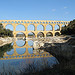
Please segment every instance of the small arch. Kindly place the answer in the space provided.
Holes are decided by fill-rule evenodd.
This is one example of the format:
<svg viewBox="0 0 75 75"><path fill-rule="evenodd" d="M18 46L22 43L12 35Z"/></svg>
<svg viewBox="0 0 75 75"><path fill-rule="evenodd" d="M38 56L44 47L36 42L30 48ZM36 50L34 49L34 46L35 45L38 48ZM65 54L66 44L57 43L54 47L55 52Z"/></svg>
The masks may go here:
<svg viewBox="0 0 75 75"><path fill-rule="evenodd" d="M60 36L60 34L61 33L57 32L56 31L55 36Z"/></svg>
<svg viewBox="0 0 75 75"><path fill-rule="evenodd" d="M53 30L53 29L52 25L47 25L46 27L46 31L48 31Z"/></svg>
<svg viewBox="0 0 75 75"><path fill-rule="evenodd" d="M37 37L44 37L44 33L43 32L39 32L37 35Z"/></svg>
<svg viewBox="0 0 75 75"><path fill-rule="evenodd" d="M25 31L25 26L20 24L16 26L16 31Z"/></svg>
<svg viewBox="0 0 75 75"><path fill-rule="evenodd" d="M44 26L42 25L38 25L37 27L37 31L44 31Z"/></svg>
<svg viewBox="0 0 75 75"><path fill-rule="evenodd" d="M60 31L60 26L59 25L55 25L54 30L56 31Z"/></svg>
<svg viewBox="0 0 75 75"><path fill-rule="evenodd" d="M35 34L33 32L29 32L31 33L28 33L28 38L35 38Z"/></svg>
<svg viewBox="0 0 75 75"><path fill-rule="evenodd" d="M30 31L35 31L35 26L31 24L30 26L29 24L27 30Z"/></svg>
<svg viewBox="0 0 75 75"><path fill-rule="evenodd" d="M8 25L7 24L5 28L7 29L11 29L9 30L13 31L13 25L9 24Z"/></svg>
<svg viewBox="0 0 75 75"><path fill-rule="evenodd" d="M50 32L49 31L46 35L46 37L50 37L54 35Z"/></svg>

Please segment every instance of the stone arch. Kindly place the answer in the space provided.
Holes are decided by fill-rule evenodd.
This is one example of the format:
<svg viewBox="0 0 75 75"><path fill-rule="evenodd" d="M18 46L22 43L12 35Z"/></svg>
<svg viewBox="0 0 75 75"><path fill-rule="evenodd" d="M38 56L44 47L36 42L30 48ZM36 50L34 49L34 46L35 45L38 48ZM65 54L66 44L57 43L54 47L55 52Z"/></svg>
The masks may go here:
<svg viewBox="0 0 75 75"><path fill-rule="evenodd" d="M48 31L53 30L53 29L52 25L47 25L46 27L46 31Z"/></svg>
<svg viewBox="0 0 75 75"><path fill-rule="evenodd" d="M57 32L56 31L55 36L60 36L60 34L61 33Z"/></svg>
<svg viewBox="0 0 75 75"><path fill-rule="evenodd" d="M26 37L24 33L20 32L16 34L17 40L16 42L17 46L22 47L25 45L26 41L24 40Z"/></svg>
<svg viewBox="0 0 75 75"><path fill-rule="evenodd" d="M20 24L16 26L16 31L25 31L26 30L24 25Z"/></svg>
<svg viewBox="0 0 75 75"><path fill-rule="evenodd" d="M44 33L43 32L39 32L37 35L37 37L44 37Z"/></svg>
<svg viewBox="0 0 75 75"><path fill-rule="evenodd" d="M22 32L20 32L16 34L16 37L25 37L26 39L26 35Z"/></svg>
<svg viewBox="0 0 75 75"><path fill-rule="evenodd" d="M46 37L50 37L54 35L50 32L49 31L46 35Z"/></svg>
<svg viewBox="0 0 75 75"><path fill-rule="evenodd" d="M12 32L14 29L12 24L8 24L4 27L7 29L10 29Z"/></svg>
<svg viewBox="0 0 75 75"><path fill-rule="evenodd" d="M35 33L31 32L29 33L28 34L28 38L35 38Z"/></svg>
<svg viewBox="0 0 75 75"><path fill-rule="evenodd" d="M25 53L26 52L26 48L16 48L16 52L21 55Z"/></svg>
<svg viewBox="0 0 75 75"><path fill-rule="evenodd" d="M60 31L60 26L59 25L55 25L54 30L56 31Z"/></svg>
<svg viewBox="0 0 75 75"><path fill-rule="evenodd" d="M35 26L31 24L29 25L28 26L27 30L30 31L35 31Z"/></svg>
<svg viewBox="0 0 75 75"><path fill-rule="evenodd" d="M42 25L38 25L37 27L37 31L44 31L44 26Z"/></svg>

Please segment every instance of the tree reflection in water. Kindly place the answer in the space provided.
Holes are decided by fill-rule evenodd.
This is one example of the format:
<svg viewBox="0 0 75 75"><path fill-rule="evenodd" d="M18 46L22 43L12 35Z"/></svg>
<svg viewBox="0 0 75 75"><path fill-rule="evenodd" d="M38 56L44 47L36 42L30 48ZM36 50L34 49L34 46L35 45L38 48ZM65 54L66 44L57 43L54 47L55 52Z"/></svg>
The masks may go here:
<svg viewBox="0 0 75 75"><path fill-rule="evenodd" d="M13 49L12 43L10 44L5 45L1 47L0 48L0 57L3 57L4 53L8 51L12 51L10 50Z"/></svg>

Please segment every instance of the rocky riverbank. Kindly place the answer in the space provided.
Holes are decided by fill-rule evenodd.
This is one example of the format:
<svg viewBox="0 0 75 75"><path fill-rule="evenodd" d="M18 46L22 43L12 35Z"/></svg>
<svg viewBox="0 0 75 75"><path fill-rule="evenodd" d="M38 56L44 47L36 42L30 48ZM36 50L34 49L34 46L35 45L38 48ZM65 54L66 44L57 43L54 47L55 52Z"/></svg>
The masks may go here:
<svg viewBox="0 0 75 75"><path fill-rule="evenodd" d="M13 42L13 38L9 37L5 37L5 38L0 37L0 47L4 45L9 44Z"/></svg>

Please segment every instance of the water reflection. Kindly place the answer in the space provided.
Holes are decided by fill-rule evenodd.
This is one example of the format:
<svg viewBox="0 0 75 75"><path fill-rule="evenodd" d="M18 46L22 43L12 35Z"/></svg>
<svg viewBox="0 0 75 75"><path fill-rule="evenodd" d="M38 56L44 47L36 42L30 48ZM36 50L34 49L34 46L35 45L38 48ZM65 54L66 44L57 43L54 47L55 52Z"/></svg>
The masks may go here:
<svg viewBox="0 0 75 75"><path fill-rule="evenodd" d="M26 48L16 48L17 53L20 54L24 54L26 50Z"/></svg>
<svg viewBox="0 0 75 75"><path fill-rule="evenodd" d="M25 45L26 41L25 41L21 39L22 40L17 40L16 42L17 46L21 47Z"/></svg>
<svg viewBox="0 0 75 75"><path fill-rule="evenodd" d="M41 68L40 67L45 64L42 62L45 62L44 59L47 59L47 61L50 65L51 66L57 62L55 61L56 59L51 55L49 53L42 50L34 50L32 46L33 46L33 41L29 40L31 41L27 41L20 39L21 40L16 40L18 41L11 43L13 44L6 45L2 47L0 47L0 63L1 61L0 66L0 72L3 72L2 66L3 68L3 62L4 64L5 70L8 72L7 70L9 70L10 67L12 70L14 68L15 71L19 73L19 67L21 69L29 67L26 65L31 64L34 62L35 62L35 64L36 70L38 68L43 69ZM10 59L12 60L7 60ZM41 66L36 66L39 65ZM9 66L9 68L7 67ZM14 73L13 75L15 75Z"/></svg>

